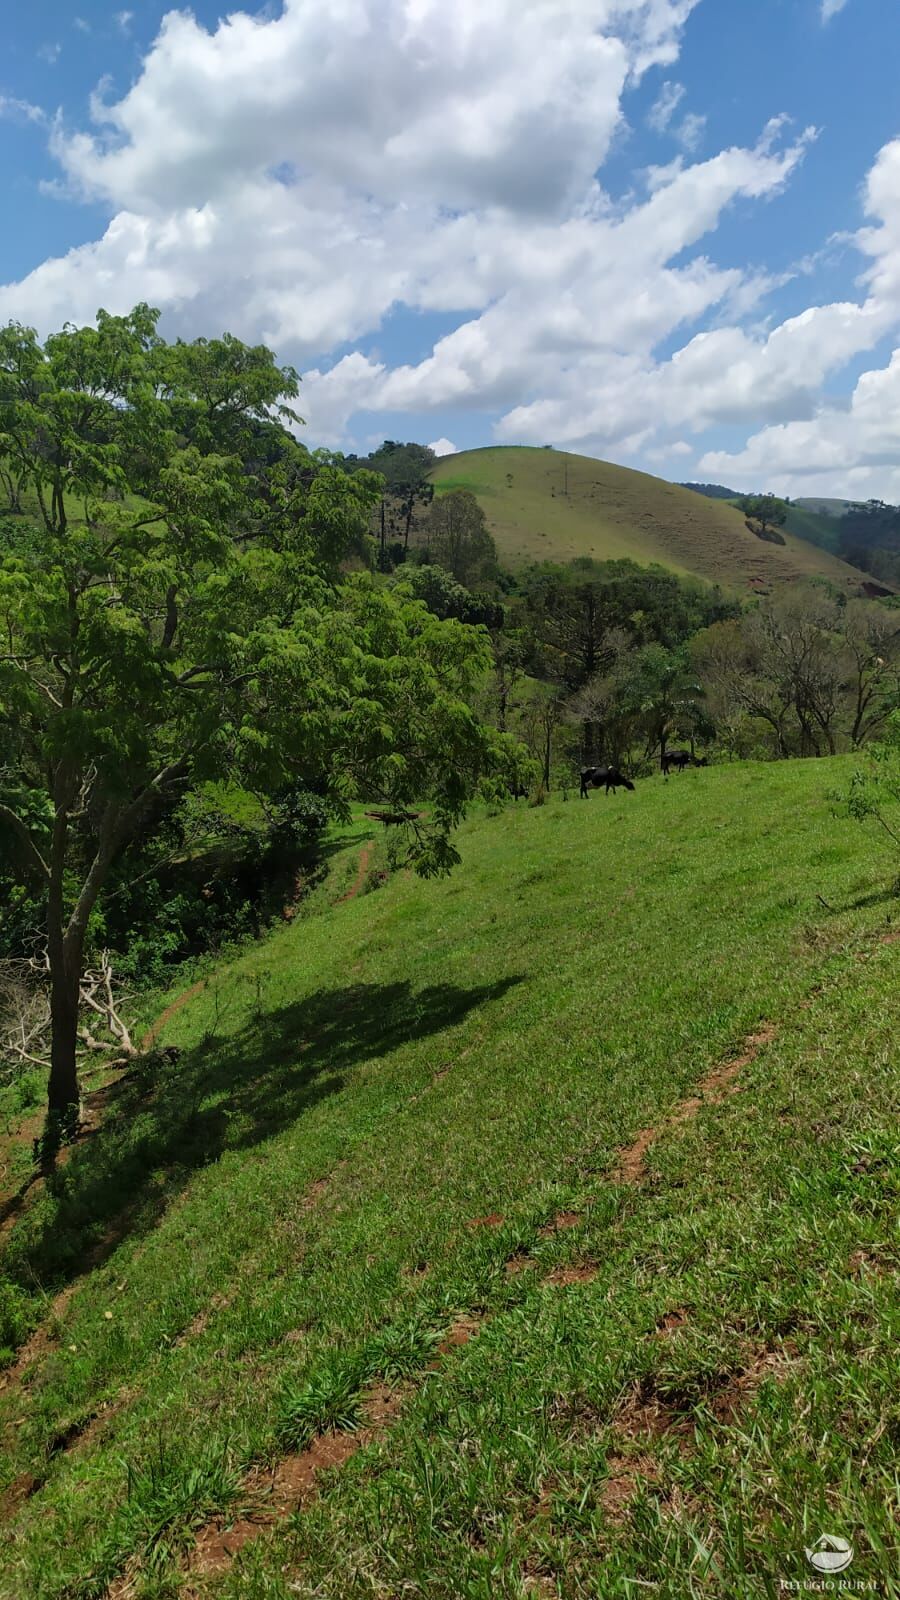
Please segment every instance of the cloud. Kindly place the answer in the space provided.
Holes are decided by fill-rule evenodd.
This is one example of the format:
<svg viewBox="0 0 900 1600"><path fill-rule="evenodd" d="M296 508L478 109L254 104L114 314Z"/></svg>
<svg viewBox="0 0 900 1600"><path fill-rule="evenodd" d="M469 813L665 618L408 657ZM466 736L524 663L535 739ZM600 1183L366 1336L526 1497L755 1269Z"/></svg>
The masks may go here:
<svg viewBox="0 0 900 1600"><path fill-rule="evenodd" d="M857 382L848 406L821 405L809 419L768 427L752 437L740 453L708 452L699 463L701 473L723 474L741 486L764 485L778 493L798 495L814 492L864 499L871 495L900 501L900 460L898 456L896 419L900 411L900 349L895 350L887 366L864 373Z"/></svg>
<svg viewBox="0 0 900 1600"><path fill-rule="evenodd" d="M0 95L0 119L4 119L18 122L45 125L48 120L42 108L22 99Z"/></svg>
<svg viewBox="0 0 900 1600"><path fill-rule="evenodd" d="M124 33L128 33L135 14L129 10L121 10L115 14L114 19L119 29Z"/></svg>
<svg viewBox="0 0 900 1600"><path fill-rule="evenodd" d="M73 19L73 25L76 30L85 34L91 34L91 25L89 21L83 17L76 15Z"/></svg>
<svg viewBox="0 0 900 1600"><path fill-rule="evenodd" d="M900 411L900 348L895 348L886 366L863 372L846 404L823 399L816 389L825 371L839 369L854 352L869 349L900 328L900 138L883 147L866 181L865 206L874 223L857 234L855 243L868 261L861 281L867 293L863 302L815 308L803 314L802 340L796 349L809 376L808 402L804 411L775 420L751 437L740 451L710 451L701 461L699 470L729 474L741 484L766 482L783 493L804 494L812 486L824 495L843 484L842 494L864 498L871 494L900 501L900 454L896 421Z"/></svg>
<svg viewBox="0 0 900 1600"><path fill-rule="evenodd" d="M667 80L662 86L658 96L647 116L647 124L656 132L661 134L667 131L678 107L686 95L685 87L679 83Z"/></svg>
<svg viewBox="0 0 900 1600"><path fill-rule="evenodd" d="M660 135L669 134L689 153L696 152L706 127L707 118L701 114L689 112L676 124L675 116L686 95L685 87L681 83L667 80L662 85L659 93L646 118L647 126Z"/></svg>
<svg viewBox="0 0 900 1600"><path fill-rule="evenodd" d="M712 256L714 231L731 207L764 204L790 184L815 135L771 118L756 143L696 158L705 119L683 111L684 89L668 76L650 114L654 127L681 145L677 160L645 172L645 190L614 203L596 177L621 126L628 91L650 67L671 68L693 0L495 0L334 0L325 8L287 0L277 15L234 12L210 31L185 10L166 15L128 93L115 100L110 84L97 86L87 128L47 124L64 189L107 207L109 220L101 236L0 289L0 313L46 331L145 299L162 307L169 335L222 331L269 343L305 371L300 407L314 443L345 444L358 412L429 415L452 408L492 417L499 441L567 444L602 454L672 462L703 451L704 430L728 425L749 431L747 473L771 443L789 473L788 454L846 424L862 463L871 407L831 413L821 400L827 380L861 352L877 349L900 322L900 142L883 150L865 186L866 226L846 244L865 264L858 295L777 321L763 316L764 299L787 278L755 264L720 266ZM401 310L454 319L424 360L395 366L356 347ZM10 101L4 114L31 115Z"/></svg>
<svg viewBox="0 0 900 1600"><path fill-rule="evenodd" d="M234 12L209 33L187 12L169 12L133 86L120 102L95 108L96 131L59 135L54 150L76 191L114 206L151 209L203 204L262 176L275 162L392 204L439 194L444 206L499 205L519 213L558 213L583 194L606 153L619 120L621 92L642 59L662 58L683 8L662 0L554 0L524 10L512 0L457 0L451 9L437 0L335 0L326 8L288 0L278 18Z"/></svg>
<svg viewBox="0 0 900 1600"><path fill-rule="evenodd" d="M439 457L447 456L457 453L457 446L445 437L442 437L432 442L428 447Z"/></svg>
<svg viewBox="0 0 900 1600"><path fill-rule="evenodd" d="M707 119L705 115L694 113L688 113L675 130L675 136L685 150L692 153L698 149L706 129Z"/></svg>
<svg viewBox="0 0 900 1600"><path fill-rule="evenodd" d="M821 0L821 21L826 24L845 7L846 0Z"/></svg>
<svg viewBox="0 0 900 1600"><path fill-rule="evenodd" d="M49 65L54 65L60 57L62 50L62 46L58 41L53 43L47 43L38 48L37 55L40 60Z"/></svg>

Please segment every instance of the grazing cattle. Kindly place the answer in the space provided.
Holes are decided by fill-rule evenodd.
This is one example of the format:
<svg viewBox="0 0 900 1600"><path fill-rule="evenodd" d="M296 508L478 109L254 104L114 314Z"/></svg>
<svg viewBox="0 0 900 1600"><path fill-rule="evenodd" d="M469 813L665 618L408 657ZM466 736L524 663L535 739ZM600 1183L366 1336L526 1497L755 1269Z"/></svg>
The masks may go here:
<svg viewBox="0 0 900 1600"><path fill-rule="evenodd" d="M630 791L634 791L634 784L616 768L603 766L584 769L581 773L581 797L588 798L588 791L590 787L597 788L604 787L606 795L621 786Z"/></svg>
<svg viewBox="0 0 900 1600"><path fill-rule="evenodd" d="M665 751L661 757L661 770L667 776L671 768L681 771L688 766L705 767L709 765L707 757L697 758L688 751L683 750Z"/></svg>
<svg viewBox="0 0 900 1600"><path fill-rule="evenodd" d="M661 769L666 776L672 768L681 771L693 761L690 751L682 750L668 750L661 755Z"/></svg>

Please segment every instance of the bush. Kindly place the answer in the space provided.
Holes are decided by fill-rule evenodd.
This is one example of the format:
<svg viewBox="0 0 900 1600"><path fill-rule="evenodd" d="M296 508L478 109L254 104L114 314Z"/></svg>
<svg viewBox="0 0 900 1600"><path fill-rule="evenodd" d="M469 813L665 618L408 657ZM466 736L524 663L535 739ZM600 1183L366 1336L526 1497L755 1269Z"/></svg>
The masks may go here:
<svg viewBox="0 0 900 1600"><path fill-rule="evenodd" d="M884 739L868 748L866 765L853 773L845 800L847 814L861 823L871 820L877 823L889 837L896 849L900 854L900 709L889 717Z"/></svg>
<svg viewBox="0 0 900 1600"><path fill-rule="evenodd" d="M0 1278L0 1368L10 1363L16 1350L25 1340L32 1324L31 1305L29 1298L21 1288L4 1278Z"/></svg>

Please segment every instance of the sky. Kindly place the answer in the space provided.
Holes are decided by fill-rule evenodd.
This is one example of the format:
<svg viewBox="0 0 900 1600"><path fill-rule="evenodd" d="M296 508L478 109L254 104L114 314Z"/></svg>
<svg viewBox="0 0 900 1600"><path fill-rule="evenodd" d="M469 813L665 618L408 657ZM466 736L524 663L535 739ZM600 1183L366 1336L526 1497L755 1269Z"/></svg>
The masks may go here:
<svg viewBox="0 0 900 1600"><path fill-rule="evenodd" d="M0 322L22 321L42 333L149 300L169 338L231 333L269 346L300 371L305 442L364 453L388 436L433 444L440 453L494 444L554 444L680 480L716 481L740 490L900 501L900 10L899 0L451 0L279 0L230 12L201 0L191 10L134 0L130 9L93 0L0 0L0 203Z"/></svg>

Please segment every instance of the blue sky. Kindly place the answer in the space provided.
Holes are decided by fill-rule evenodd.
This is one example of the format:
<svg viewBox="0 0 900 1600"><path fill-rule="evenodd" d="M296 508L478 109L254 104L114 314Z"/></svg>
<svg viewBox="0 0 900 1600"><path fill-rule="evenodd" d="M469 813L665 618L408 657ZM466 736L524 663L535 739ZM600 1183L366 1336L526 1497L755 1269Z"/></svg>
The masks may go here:
<svg viewBox="0 0 900 1600"><path fill-rule="evenodd" d="M228 14L205 2L179 14L154 3L17 6L7 5L7 35L0 63L0 186L8 225L0 239L0 316L51 328L150 299L171 334L232 332L268 342L301 369L308 440L356 449L395 435L464 448L498 442L555 443L675 477L714 477L740 487L900 498L900 112L900 5L885 0L454 0L333 0L324 8L299 0Z"/></svg>

